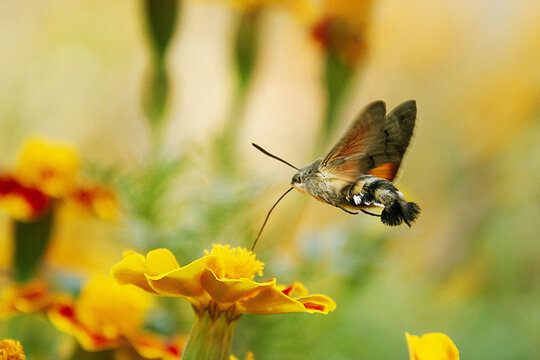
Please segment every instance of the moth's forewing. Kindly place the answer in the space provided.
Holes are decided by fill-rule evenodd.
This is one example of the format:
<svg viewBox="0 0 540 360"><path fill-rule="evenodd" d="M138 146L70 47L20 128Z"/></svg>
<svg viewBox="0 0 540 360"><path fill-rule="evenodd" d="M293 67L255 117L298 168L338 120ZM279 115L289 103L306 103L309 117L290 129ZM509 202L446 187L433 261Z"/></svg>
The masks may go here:
<svg viewBox="0 0 540 360"><path fill-rule="evenodd" d="M380 135L384 134L384 119L386 112L385 102L377 101L368 105L362 110L357 118L330 152L326 156L323 160L320 167L320 171L332 176L346 181L353 182L360 176L375 166L374 159L369 155L372 153L379 153L384 147L384 138Z"/></svg>

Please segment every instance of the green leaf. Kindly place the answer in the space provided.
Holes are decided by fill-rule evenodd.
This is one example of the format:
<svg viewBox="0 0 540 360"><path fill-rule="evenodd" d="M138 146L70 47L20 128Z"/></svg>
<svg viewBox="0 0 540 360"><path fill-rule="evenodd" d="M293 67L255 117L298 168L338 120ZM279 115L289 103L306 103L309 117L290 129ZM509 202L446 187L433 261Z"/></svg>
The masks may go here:
<svg viewBox="0 0 540 360"><path fill-rule="evenodd" d="M15 243L15 277L17 281L22 282L29 280L33 277L37 267L40 265L50 240L54 214L52 210L46 213L43 217L31 222L25 222L15 221L14 225Z"/></svg>

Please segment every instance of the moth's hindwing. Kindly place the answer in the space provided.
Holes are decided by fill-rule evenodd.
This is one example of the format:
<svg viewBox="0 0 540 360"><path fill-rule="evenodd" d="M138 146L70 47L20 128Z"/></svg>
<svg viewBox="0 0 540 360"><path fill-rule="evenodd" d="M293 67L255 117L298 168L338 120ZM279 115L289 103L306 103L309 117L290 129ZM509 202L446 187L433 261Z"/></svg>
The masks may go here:
<svg viewBox="0 0 540 360"><path fill-rule="evenodd" d="M385 116L386 109L383 101L372 102L362 110L357 118L334 147L321 162L321 170L335 177L352 182L356 181L362 174L370 174L391 181L395 178L401 164L402 159L410 141L414 128L416 116L416 104L414 100L410 100L399 105L392 112Z"/></svg>

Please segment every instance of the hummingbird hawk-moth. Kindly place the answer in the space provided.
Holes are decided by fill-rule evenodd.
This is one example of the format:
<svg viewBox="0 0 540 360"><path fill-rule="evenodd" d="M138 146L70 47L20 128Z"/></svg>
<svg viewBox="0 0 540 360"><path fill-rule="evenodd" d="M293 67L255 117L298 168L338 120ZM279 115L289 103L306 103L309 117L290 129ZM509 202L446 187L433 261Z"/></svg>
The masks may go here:
<svg viewBox="0 0 540 360"><path fill-rule="evenodd" d="M301 192L309 194L317 200L334 206L350 214L356 214L360 211L375 216L379 216L384 225L395 226L405 223L410 227L421 210L416 203L407 201L402 194L392 183L399 169L413 132L416 118L416 104L413 99L399 105L387 115L384 101L376 101L369 104L363 109L343 136L324 158L320 158L301 168L297 168L284 160L268 152L256 144L251 144L264 153L296 169L297 173L292 177L291 186L276 202L269 211L252 248L253 249L260 236L272 210L283 197L294 188ZM371 213L365 209L379 207L383 209L380 215Z"/></svg>

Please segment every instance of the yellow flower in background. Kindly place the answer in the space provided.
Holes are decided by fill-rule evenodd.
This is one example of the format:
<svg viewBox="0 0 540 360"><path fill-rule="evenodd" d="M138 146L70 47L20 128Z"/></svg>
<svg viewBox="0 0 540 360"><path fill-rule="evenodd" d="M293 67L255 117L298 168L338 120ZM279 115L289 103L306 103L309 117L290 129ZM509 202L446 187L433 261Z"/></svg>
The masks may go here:
<svg viewBox="0 0 540 360"><path fill-rule="evenodd" d="M219 360L230 360L230 353L235 325L242 314L277 314L297 312L318 313L326 314L335 309L336 305L331 299L323 295L308 295L306 290L301 284L296 283L289 287L277 286L275 278L261 283L253 281L255 274L261 275L264 264L256 259L254 254L246 249L220 245L213 245L212 251L206 251L203 257L187 265L181 267L172 253L166 249L151 250L145 257L133 252L125 252L123 260L112 268L112 275L120 284L133 284L146 291L156 295L184 298L192 304L195 312L195 320L182 356L182 360L208 359Z"/></svg>
<svg viewBox="0 0 540 360"><path fill-rule="evenodd" d="M43 215L51 206L54 200L61 200L63 205L70 205L74 204L79 213L87 213L107 221L117 221L120 216L120 207L115 194L104 186L99 184L89 185L80 185L77 179L80 161L77 152L69 145L50 141L33 136L24 143L19 154L14 174L6 173L0 175L0 207L16 220L25 221L31 221Z"/></svg>
<svg viewBox="0 0 540 360"><path fill-rule="evenodd" d="M76 299L66 296L56 301L51 307L48 312L51 322L59 329L74 336L84 350L95 351L120 347L127 341L143 357L151 358L178 359L184 342L184 338L179 338L173 342L167 341L155 335L142 331L146 314L152 304L151 298L144 292L134 287L122 286L109 277L97 276L90 280L82 290L80 296Z"/></svg>
<svg viewBox="0 0 540 360"><path fill-rule="evenodd" d="M369 13L374 2L373 0L356 0L352 1L348 0L325 0L323 3L323 10L328 16L342 19L345 22L352 28L354 27L361 28L365 25L367 16Z"/></svg>
<svg viewBox="0 0 540 360"><path fill-rule="evenodd" d="M54 299L55 295L50 292L45 282L40 280L35 280L31 282L23 284L12 284L5 287L0 295L0 318L4 318L21 313L32 313L46 310L50 306Z"/></svg>
<svg viewBox="0 0 540 360"><path fill-rule="evenodd" d="M442 333L429 333L425 334L421 337L407 333L405 333L410 356L410 360L459 360L459 352L456 346L448 336Z"/></svg>
<svg viewBox="0 0 540 360"><path fill-rule="evenodd" d="M252 352L248 352L246 355L245 360L255 360L254 356ZM230 356L230 360L238 360L238 358L236 356L232 355Z"/></svg>
<svg viewBox="0 0 540 360"><path fill-rule="evenodd" d="M303 21L311 21L316 15L317 10L315 2L311 0L220 0L226 3L233 8L245 12L252 12L269 7L280 7L291 12L294 16Z"/></svg>
<svg viewBox="0 0 540 360"><path fill-rule="evenodd" d="M91 279L82 290L80 296L75 300L68 297L57 301L49 313L52 322L60 329L75 335L85 350L92 350L101 345L94 342L98 336L114 344L123 336L134 336L142 327L146 313L151 305L151 300L145 293L133 287L122 287L108 277L98 276Z"/></svg>
<svg viewBox="0 0 540 360"><path fill-rule="evenodd" d="M51 142L41 138L36 137L32 137L24 143L19 155L15 173L17 178L26 186L35 187L52 197L61 197L67 194L75 186L75 179L79 169L79 158L77 152L70 145L55 142Z"/></svg>
<svg viewBox="0 0 540 360"><path fill-rule="evenodd" d="M183 267L179 266L173 254L168 249L158 249L149 252L146 257L132 252L125 253L123 261L113 267L112 275L119 283L135 285L153 294L166 296L186 298L200 314L209 308L216 312L227 312L229 318L233 319L244 313L253 314L272 314L298 312L319 313L326 314L335 309L335 303L329 298L323 295L306 295L304 290L300 296L291 296L298 293L276 285L275 278L261 283L253 281L255 274L262 275L263 263L255 259L255 255L246 249L236 248L232 249L228 246L213 245L213 249L201 258ZM306 289L295 284L294 289Z"/></svg>
<svg viewBox="0 0 540 360"><path fill-rule="evenodd" d="M76 307L79 320L86 325L90 331L101 333L107 337L111 338L123 335L129 336L134 334L142 327L146 313L152 304L151 299L134 287L121 287L113 280L108 277L102 276L98 276L93 278L86 284L77 300Z"/></svg>
<svg viewBox="0 0 540 360"><path fill-rule="evenodd" d="M28 221L37 217L44 213L49 207L51 203L51 199L45 194L36 188L24 186L15 178L9 175L0 175L0 207L16 220L23 221Z"/></svg>
<svg viewBox="0 0 540 360"><path fill-rule="evenodd" d="M67 218L58 216L60 210L68 209L60 212L81 215L89 214L103 220L116 221L120 219L120 207L114 193L101 185L80 185L77 178L79 169L79 157L73 148L67 145L33 137L25 142L20 152L14 172L0 173L0 209L10 214L14 249L12 257L14 270L13 276L16 281L23 282L33 279L42 263L51 243L52 236L58 236L57 228L61 220Z"/></svg>
<svg viewBox="0 0 540 360"><path fill-rule="evenodd" d="M320 44L324 51L333 53L339 57L343 62L349 66L354 66L357 62L365 57L367 49L367 33L371 16L371 11L374 1L372 0L360 0L356 1L344 0L326 0L322 4L318 21L314 25L312 29L312 34L315 40Z"/></svg>
<svg viewBox="0 0 540 360"><path fill-rule="evenodd" d="M66 206L68 207L72 206L80 210L85 213L96 216L101 219L109 221L118 221L121 213L118 201L116 196L113 192L101 185L94 185L90 186L80 186L75 189L66 200Z"/></svg>
<svg viewBox="0 0 540 360"><path fill-rule="evenodd" d="M23 348L19 341L17 341L10 339L3 339L0 343L0 360L25 360L26 358L24 353Z"/></svg>

